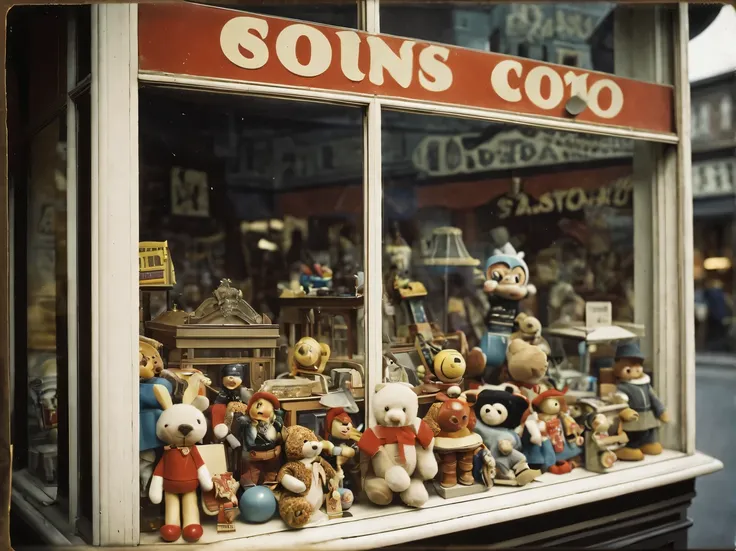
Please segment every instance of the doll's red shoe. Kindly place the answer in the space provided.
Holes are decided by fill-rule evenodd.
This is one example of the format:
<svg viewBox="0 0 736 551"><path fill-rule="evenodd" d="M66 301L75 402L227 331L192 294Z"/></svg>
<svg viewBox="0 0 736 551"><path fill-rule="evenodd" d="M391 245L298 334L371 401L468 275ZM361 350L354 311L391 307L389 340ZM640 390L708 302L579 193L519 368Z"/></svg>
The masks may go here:
<svg viewBox="0 0 736 551"><path fill-rule="evenodd" d="M190 524L184 528L183 532L183 536L186 541L191 543L196 542L202 537L203 533L203 527L199 524Z"/></svg>
<svg viewBox="0 0 736 551"><path fill-rule="evenodd" d="M175 542L180 538L181 534L181 528L176 525L163 525L160 529L160 534L163 540L167 542Z"/></svg>
<svg viewBox="0 0 736 551"><path fill-rule="evenodd" d="M571 472L572 467L568 461L564 461L556 464L552 466L548 469L551 473L559 475L564 474Z"/></svg>

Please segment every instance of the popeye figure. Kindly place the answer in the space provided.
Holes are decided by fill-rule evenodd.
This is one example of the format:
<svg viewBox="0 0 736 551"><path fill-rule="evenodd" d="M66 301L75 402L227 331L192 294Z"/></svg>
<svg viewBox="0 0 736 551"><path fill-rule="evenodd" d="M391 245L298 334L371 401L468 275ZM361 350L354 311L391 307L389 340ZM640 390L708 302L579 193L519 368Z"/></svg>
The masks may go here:
<svg viewBox="0 0 736 551"><path fill-rule="evenodd" d="M509 338L514 329L515 320L520 310L520 302L528 296L536 293L536 288L529 283L529 270L524 258L524 252L518 252L508 243L500 249L496 249L486 262L486 280L483 287L488 296L490 308L486 317L487 332L483 335L479 348L474 348L471 355L482 355L486 367L482 377L484 382L490 382L496 369L503 365L506 360L506 354Z"/></svg>

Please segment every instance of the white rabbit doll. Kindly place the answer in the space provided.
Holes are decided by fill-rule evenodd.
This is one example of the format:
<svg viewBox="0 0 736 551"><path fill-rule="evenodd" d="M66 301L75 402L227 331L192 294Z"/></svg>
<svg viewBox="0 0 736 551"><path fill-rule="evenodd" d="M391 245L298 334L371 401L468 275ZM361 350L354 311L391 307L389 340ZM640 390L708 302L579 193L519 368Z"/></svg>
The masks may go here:
<svg viewBox="0 0 736 551"><path fill-rule="evenodd" d="M212 478L196 446L206 434L208 424L202 412L210 405L208 399L193 392L189 392L193 386L190 380L189 390L184 394L183 403L174 405L169 394L163 386L157 384L153 391L157 399L162 405L163 411L156 424L156 434L159 439L167 444L162 457L155 468L149 490L149 497L152 503L159 504L165 498L165 523L160 530L161 538L168 542L177 541L181 535L187 542L197 542L204 533L201 524L196 490L200 486L206 492L213 488Z"/></svg>

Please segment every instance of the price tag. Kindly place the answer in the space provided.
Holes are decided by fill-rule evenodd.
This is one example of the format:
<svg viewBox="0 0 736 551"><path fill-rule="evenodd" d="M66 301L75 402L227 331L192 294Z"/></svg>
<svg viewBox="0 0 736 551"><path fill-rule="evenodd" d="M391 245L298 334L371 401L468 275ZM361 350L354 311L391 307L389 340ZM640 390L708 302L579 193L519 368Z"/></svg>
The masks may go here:
<svg viewBox="0 0 736 551"><path fill-rule="evenodd" d="M586 302L586 312L585 316L586 324L586 328L591 329L610 326L612 325L612 302Z"/></svg>

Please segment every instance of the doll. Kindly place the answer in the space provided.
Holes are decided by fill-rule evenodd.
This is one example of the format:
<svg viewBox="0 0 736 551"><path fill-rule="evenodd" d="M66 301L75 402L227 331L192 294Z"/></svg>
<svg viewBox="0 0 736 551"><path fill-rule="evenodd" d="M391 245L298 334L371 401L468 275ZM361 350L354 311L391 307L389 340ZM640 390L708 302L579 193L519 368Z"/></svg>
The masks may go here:
<svg viewBox="0 0 736 551"><path fill-rule="evenodd" d="M230 364L223 367L221 373L222 388L220 391L210 412L214 435L217 441L226 440L232 449L240 449L241 443L231 432L232 424L229 428L225 421L228 411L228 405L232 403L237 403L248 402L250 392L242 384L244 373L244 366L241 364Z"/></svg>
<svg viewBox="0 0 736 551"><path fill-rule="evenodd" d="M515 321L519 313L521 301L536 292L535 287L529 283L529 270L524 258L524 252L517 252L511 244L507 243L504 247L495 250L493 255L486 260L486 279L483 288L487 294L490 307L486 320L487 331L481 340L480 348L473 348L471 361L474 365L480 355L486 367L482 379L486 382L490 382L496 369L504 364L506 357L506 351L509 339L514 330Z"/></svg>
<svg viewBox="0 0 736 551"><path fill-rule="evenodd" d="M201 487L203 491L210 491L213 487L212 477L199 452L196 445L204 436L207 430L207 423L202 413L209 405L208 398L185 392L183 403L173 405L170 396L163 386L154 384L154 392L158 401L163 404L163 410L156 424L156 436L168 445L164 449L163 456L156 466L149 489L149 497L152 503L159 504L165 498L165 523L160 530L161 537L168 542L177 541L182 535L187 542L196 542L201 538L203 531L200 521L197 488Z"/></svg>
<svg viewBox="0 0 736 551"><path fill-rule="evenodd" d="M582 452L581 447L584 442L582 435L582 429L567 412L567 408L564 396L566 391L559 391L555 389L549 389L532 399L532 406L537 415L539 421L535 424L540 434L536 434L535 425L525 424L525 431L522 437L523 451L531 466L555 474L564 474L570 472L573 467L573 459L579 457Z"/></svg>
<svg viewBox="0 0 736 551"><path fill-rule="evenodd" d="M331 408L326 415L325 426L325 440L331 444L324 447L324 454L329 456L330 462L335 468L341 481L341 494L345 503L352 503L354 495L359 494L361 486L360 482L360 465L356 455L359 450L357 443L361 437L362 433L353 427L352 420L348 413L342 408ZM347 467L348 478L344 478L344 467Z"/></svg>
<svg viewBox="0 0 736 551"><path fill-rule="evenodd" d="M173 390L173 386L169 381L157 376L163 368L163 362L158 350L162 344L142 336L139 339L139 442L140 464L140 477L141 491L144 492L152 475L158 449L163 448L164 444L156 435L156 424L163 411L164 404L169 402L160 403L154 392L154 386L158 385L170 395Z"/></svg>
<svg viewBox="0 0 736 551"><path fill-rule="evenodd" d="M272 489L276 486L278 471L280 467L282 418L279 411L280 405L278 398L272 394L265 392L257 392L251 398L248 403L246 415L239 418L244 438L244 453L241 462L241 473L240 480L241 486L245 488L256 485L265 485Z"/></svg>
<svg viewBox="0 0 736 551"><path fill-rule="evenodd" d="M522 451L522 441L516 430L521 426L523 416L529 408L529 401L509 388L504 390L484 389L479 393L474 405L475 414L479 421L474 429L482 438L485 445L493 455L496 465L495 483L502 485L523 486L540 476L542 472L530 468ZM482 466L477 460L474 466L475 479L481 478L480 470Z"/></svg>
<svg viewBox="0 0 736 551"><path fill-rule="evenodd" d="M613 371L617 381L617 389L616 396L628 404L628 408L619 413L623 423L623 429L630 440L625 447L616 450L617 459L628 461L642 460L645 455L656 455L662 453L662 447L658 440L658 429L661 423L669 423L669 417L664 405L659 399L652 388L649 375L644 373L642 364L645 359L636 342L620 344L616 351Z"/></svg>

